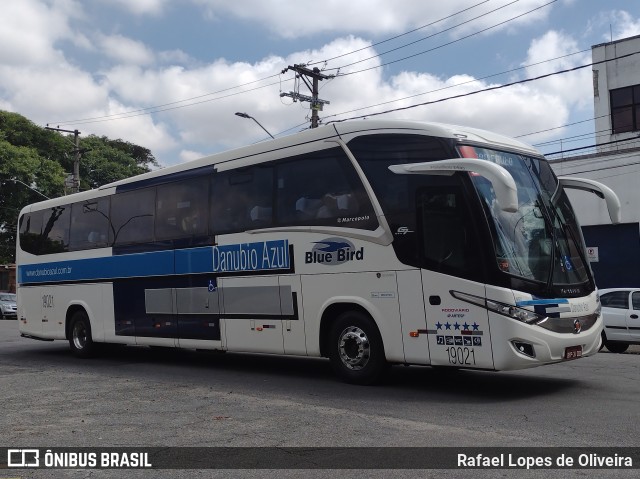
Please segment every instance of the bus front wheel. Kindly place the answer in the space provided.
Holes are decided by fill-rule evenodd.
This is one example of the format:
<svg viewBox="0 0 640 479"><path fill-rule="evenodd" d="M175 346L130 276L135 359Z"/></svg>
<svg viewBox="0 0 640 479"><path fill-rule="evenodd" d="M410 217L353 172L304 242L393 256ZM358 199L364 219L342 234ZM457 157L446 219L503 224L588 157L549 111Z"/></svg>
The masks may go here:
<svg viewBox="0 0 640 479"><path fill-rule="evenodd" d="M74 355L83 358L92 357L96 351L96 345L92 339L90 322L87 314L83 309L73 314L70 325L69 340L70 347Z"/></svg>
<svg viewBox="0 0 640 479"><path fill-rule="evenodd" d="M366 385L376 382L379 378L386 364L383 343L377 327L367 315L357 311L348 311L339 315L331 329L329 355L331 365L338 376L347 383Z"/></svg>

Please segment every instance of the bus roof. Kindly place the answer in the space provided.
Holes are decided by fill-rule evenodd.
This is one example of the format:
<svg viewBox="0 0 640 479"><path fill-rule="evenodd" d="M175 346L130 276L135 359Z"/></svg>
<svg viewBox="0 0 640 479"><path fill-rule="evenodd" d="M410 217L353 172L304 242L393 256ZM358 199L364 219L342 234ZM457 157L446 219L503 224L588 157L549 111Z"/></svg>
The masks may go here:
<svg viewBox="0 0 640 479"><path fill-rule="evenodd" d="M336 139L370 133L415 133L445 138L449 138L517 150L536 156L541 155L535 148L518 140L486 130L442 123L398 120L352 120L333 123L284 137L207 156L184 163L156 170L101 186L96 190L83 192L34 204L40 207L48 207L95 197L112 193L117 186L138 182L194 169L223 163L231 160L246 159L249 163L251 157L297 146L302 146L324 140Z"/></svg>
<svg viewBox="0 0 640 479"><path fill-rule="evenodd" d="M192 169L223 163L227 161L248 158L259 154L276 151L295 146L330 139L336 139L342 136L374 132L381 133L386 130L398 132L398 130L417 133L446 138L452 138L519 150L537 156L541 154L530 145L509 137L485 130L441 123L397 120L358 120L339 123L334 123L273 140L266 141L256 144L207 156L181 164L157 170L102 186L102 189Z"/></svg>

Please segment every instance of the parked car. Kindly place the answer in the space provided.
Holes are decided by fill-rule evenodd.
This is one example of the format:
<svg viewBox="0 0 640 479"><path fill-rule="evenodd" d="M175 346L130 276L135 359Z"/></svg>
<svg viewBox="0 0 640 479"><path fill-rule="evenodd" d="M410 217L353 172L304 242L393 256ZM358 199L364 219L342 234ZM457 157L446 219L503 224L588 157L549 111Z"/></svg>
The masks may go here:
<svg viewBox="0 0 640 479"><path fill-rule="evenodd" d="M9 319L17 317L16 294L12 293L0 293L0 319L10 318Z"/></svg>
<svg viewBox="0 0 640 479"><path fill-rule="evenodd" d="M614 353L622 353L626 351L630 344L640 344L640 288L612 288L599 290L599 294L602 307L602 313L604 322L603 339L603 345L610 351Z"/></svg>

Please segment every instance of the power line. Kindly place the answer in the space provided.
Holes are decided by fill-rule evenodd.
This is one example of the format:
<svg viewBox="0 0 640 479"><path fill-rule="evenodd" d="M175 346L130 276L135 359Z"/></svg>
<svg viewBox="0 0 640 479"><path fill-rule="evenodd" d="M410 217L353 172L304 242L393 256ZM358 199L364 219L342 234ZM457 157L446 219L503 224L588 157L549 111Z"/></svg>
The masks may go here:
<svg viewBox="0 0 640 479"><path fill-rule="evenodd" d="M97 119L78 120L67 122L51 122L66 125L96 123L107 121L120 120L145 115L151 113L157 113L172 110L184 108L210 102L223 99L280 84L282 82L274 82L269 84L238 92L222 96L188 104L165 108L155 107L151 107L144 109L101 117L95 118ZM233 87L222 91L226 91L238 87ZM165 105L169 105L177 103L176 101ZM182 100L179 102L187 101L189 100ZM292 80L284 80L288 82ZM278 76L280 74L271 76Z"/></svg>
<svg viewBox="0 0 640 479"><path fill-rule="evenodd" d="M494 77L503 75L531 67L583 53L590 51L590 49L586 49L557 57L526 65L501 72L488 75L463 82L424 92L372 105L362 107L334 114L324 117L325 120L332 117L354 112L389 104L425 95L442 91L475 82L485 80ZM524 137L528 135L520 135Z"/></svg>
<svg viewBox="0 0 640 479"><path fill-rule="evenodd" d="M571 136L561 138L544 142L533 144L532 146L538 147L551 145L558 144L574 142L579 141L586 139L585 137L596 137L594 138L610 136L610 130L608 127L607 129Z"/></svg>
<svg viewBox="0 0 640 479"><path fill-rule="evenodd" d="M132 110L126 112L115 114L64 121L53 121L49 123L64 125L69 125L90 123L94 123L119 119L126 119L150 113L157 113L175 109L198 105L207 102L222 99L239 94L246 93L274 85L274 83L236 93L198 102L189 103L185 105L180 105L179 104L214 95L264 81L280 75L275 74L263 78L224 89L185 99L154 106ZM442 21L486 3L491 0L486 0L436 21L374 44L370 46L352 51L323 61L325 62L363 50L411 33ZM515 0L510 3L455 26L440 32L444 32L468 22L481 17L519 1ZM489 28L494 28L494 27L530 13L549 4L558 1L554 0L535 9ZM469 37L468 36L455 41L456 42ZM469 36L481 33L486 29ZM396 63L400 59L390 63ZM359 72L351 72L350 75ZM393 50L396 50L403 47L399 47ZM417 42L411 42L409 45ZM171 105L179 105L174 107Z"/></svg>
<svg viewBox="0 0 640 479"><path fill-rule="evenodd" d="M513 1L465 21L458 24L432 34L411 42L364 59L360 60L335 68L327 69L330 70L340 70L353 65L367 61L398 50L423 41L436 36L442 34L466 24L500 10L520 1L521 0L513 0ZM558 0L554 0L552 3ZM450 44L448 43L444 45ZM403 60L401 59L397 61Z"/></svg>
<svg viewBox="0 0 640 479"><path fill-rule="evenodd" d="M570 175L588 173L600 171L610 170L620 168L628 167L638 165L640 164L640 161L634 161L636 162L626 163L621 165L605 166L607 167L588 169L589 170L572 171L564 174ZM636 155L628 155L619 157L619 159L629 158L638 156ZM551 165L559 164L561 162L553 162L552 160ZM562 161L568 161L566 158ZM619 175L610 175L613 176L621 176Z"/></svg>
<svg viewBox="0 0 640 479"><path fill-rule="evenodd" d="M407 35L436 24L472 9L490 1L491 0L485 0L481 2L447 16L440 19L413 29L403 33L355 50L320 61L310 62L306 65L326 64L330 61L350 55L385 43Z"/></svg>
<svg viewBox="0 0 640 479"><path fill-rule="evenodd" d="M603 60L559 71L546 74L531 78L508 83L506 84L486 88L466 93L443 98L440 99L388 110L380 112L376 112L365 115L361 115L344 119L336 120L330 122L340 122L368 117L377 116L394 112L406 110L459 98L466 97L490 91L498 90L520 84L524 84L553 76L570 72L575 71L611 61L618 60L639 54L640 52L635 52L619 56L613 59Z"/></svg>
<svg viewBox="0 0 640 479"><path fill-rule="evenodd" d="M640 141L640 138L634 137L635 138L630 138L617 140L613 140L608 142L593 144L588 146L580 147L569 149L548 153L545 154L545 156L549 156L557 154L565 153L575 151L582 150L590 148L594 148L600 146L615 144L631 141Z"/></svg>
<svg viewBox="0 0 640 479"><path fill-rule="evenodd" d="M601 118L608 117L608 113L607 115L603 115L579 121L558 126L559 127L554 127L547 129L529 133L518 135L513 138L519 138L536 134L541 133L547 132L566 127L590 121Z"/></svg>
<svg viewBox="0 0 640 479"><path fill-rule="evenodd" d="M408 56L375 66L351 72L340 74L340 76L346 76L360 73L376 69L406 60L445 47L480 34L514 20L532 13L558 1L559 0L552 0L549 2L540 6L521 14L476 32L460 38L414 54Z"/></svg>

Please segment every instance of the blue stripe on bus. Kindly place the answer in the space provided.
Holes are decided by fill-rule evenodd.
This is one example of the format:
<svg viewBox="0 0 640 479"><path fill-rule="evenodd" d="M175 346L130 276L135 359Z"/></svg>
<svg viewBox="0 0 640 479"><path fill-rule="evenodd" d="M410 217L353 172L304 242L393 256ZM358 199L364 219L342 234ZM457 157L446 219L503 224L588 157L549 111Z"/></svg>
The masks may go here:
<svg viewBox="0 0 640 479"><path fill-rule="evenodd" d="M24 265L18 266L18 284L24 284L106 280L120 278L146 277L206 273L231 273L267 271L289 269L291 265L288 240L274 240L260 242L201 247L178 250L166 250L93 258ZM217 253L214 262L214 249Z"/></svg>
<svg viewBox="0 0 640 479"><path fill-rule="evenodd" d="M44 263L18 266L18 280L19 284L28 283L61 282L147 276L158 276L174 274L174 251L164 251L105 257Z"/></svg>
<svg viewBox="0 0 640 479"><path fill-rule="evenodd" d="M547 305L554 304L552 305L564 304L569 303L569 300L565 298L557 298L555 299L539 299L520 301L516 301L516 306L528 306Z"/></svg>

